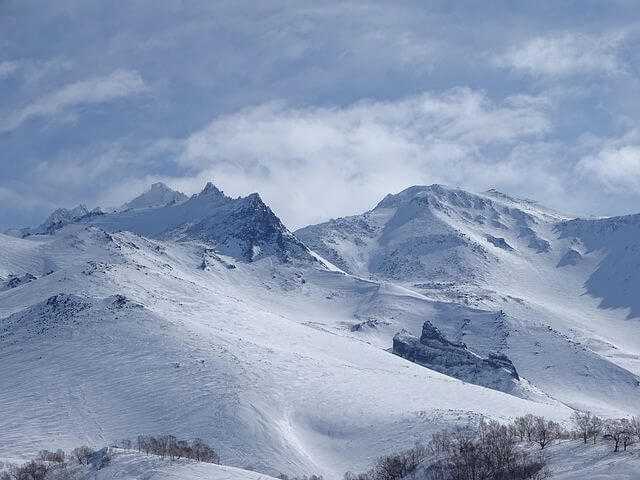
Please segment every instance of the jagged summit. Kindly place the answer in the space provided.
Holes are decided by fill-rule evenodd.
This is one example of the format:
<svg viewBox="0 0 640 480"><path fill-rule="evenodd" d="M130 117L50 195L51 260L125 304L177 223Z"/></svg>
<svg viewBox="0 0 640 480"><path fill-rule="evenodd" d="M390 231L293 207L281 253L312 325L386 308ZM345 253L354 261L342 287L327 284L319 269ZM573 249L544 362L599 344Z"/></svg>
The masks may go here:
<svg viewBox="0 0 640 480"><path fill-rule="evenodd" d="M488 209L501 210L505 208L518 209L528 214L545 216L554 221L566 220L572 217L560 213L541 205L535 201L509 195L492 188L480 193L475 193L456 187L440 184L432 184L430 185L417 185L409 187L395 194L388 194L376 206L374 210L382 208L396 208L402 205L413 203L436 209L445 210L452 208L457 209L468 209L477 210Z"/></svg>
<svg viewBox="0 0 640 480"><path fill-rule="evenodd" d="M13 459L20 452L51 448L51 435L55 435L55 446L69 450L82 443L134 437L142 432L169 432L182 439L194 434L218 446L222 457L244 463L249 458L265 471L288 472L296 464L304 474L322 468L326 478L340 478L347 467L364 471L365 463L391 449L407 449L439 428L453 428L460 419L504 418L531 413L562 421L569 419L570 407L608 417L639 414L640 323L624 319L638 296L638 218L559 223L523 205L443 186L414 187L397 204L305 229L319 255L342 268L343 273L320 268L310 261L278 262L279 258L309 259L310 253L284 226L258 194L230 199L212 184L181 203L88 216L52 235L24 239L0 236L0 345L5 415L0 427L8 441L0 443L0 460ZM590 296L599 291L606 304Z"/></svg>
<svg viewBox="0 0 640 480"><path fill-rule="evenodd" d="M65 226L72 223L78 222L86 218L98 216L105 213L98 207L90 211L85 205L81 204L71 209L59 208L52 212L46 220L42 224L37 227L24 229L21 232L21 236L38 235L42 234L47 235L52 234L56 231Z"/></svg>
<svg viewBox="0 0 640 480"><path fill-rule="evenodd" d="M124 210L88 221L108 231L130 231L147 237L177 241L197 240L212 244L218 253L246 261L253 261L263 257L272 256L287 260L294 258L309 260L313 258L309 253L306 247L291 234L269 207L265 204L257 193L235 199L227 196L211 182L208 182L200 193L194 195L184 201L172 202L160 207ZM162 187L155 188L165 191Z"/></svg>
<svg viewBox="0 0 640 480"><path fill-rule="evenodd" d="M211 196L222 197L227 198L223 191L219 189L215 186L213 182L210 181L206 183L206 184L202 191L197 195L202 196Z"/></svg>
<svg viewBox="0 0 640 480"><path fill-rule="evenodd" d="M260 258L274 256L283 260L295 259L315 262L308 250L284 225L256 192L245 197L233 198L227 196L211 182L207 183L201 192L189 197L159 182L153 184L142 194L115 211L105 213L99 209L89 211L83 204L71 210L58 209L39 228L22 230L19 236L38 234L50 235L68 224L77 223L93 225L109 232L130 231L143 236L165 240L184 241L197 240L213 244L218 253L246 261L253 261Z"/></svg>
<svg viewBox="0 0 640 480"><path fill-rule="evenodd" d="M132 200L122 205L119 209L121 211L137 209L151 208L160 207L184 201L188 198L184 193L176 191L170 188L165 184L161 182L156 182L149 187L145 192Z"/></svg>

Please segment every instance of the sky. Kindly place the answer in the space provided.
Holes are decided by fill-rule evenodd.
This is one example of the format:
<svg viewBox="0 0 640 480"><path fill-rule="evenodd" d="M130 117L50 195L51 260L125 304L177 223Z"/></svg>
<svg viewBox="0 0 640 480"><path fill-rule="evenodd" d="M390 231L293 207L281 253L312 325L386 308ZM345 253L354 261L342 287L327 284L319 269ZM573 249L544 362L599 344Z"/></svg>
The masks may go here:
<svg viewBox="0 0 640 480"><path fill-rule="evenodd" d="M515 196L530 198L559 211L582 216L608 216L640 212L640 10L634 1L459 1L208 1L132 0L128 2L0 0L0 229L39 224L52 209L78 205L110 207L121 205L159 180L190 195L211 181L232 197L257 191L291 229L370 209L386 194L417 184L441 183L478 192L493 188Z"/></svg>

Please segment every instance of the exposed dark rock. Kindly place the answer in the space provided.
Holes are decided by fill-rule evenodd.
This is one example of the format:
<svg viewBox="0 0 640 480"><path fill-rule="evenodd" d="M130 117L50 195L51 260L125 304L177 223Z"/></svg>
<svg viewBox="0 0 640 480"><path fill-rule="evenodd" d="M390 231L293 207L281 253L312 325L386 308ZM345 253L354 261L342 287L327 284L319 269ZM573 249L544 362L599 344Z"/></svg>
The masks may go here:
<svg viewBox="0 0 640 480"><path fill-rule="evenodd" d="M538 235L532 228L528 227L521 227L519 237L524 238L529 240L528 247L537 251L537 253L545 253L551 251L551 244L546 240L538 236Z"/></svg>
<svg viewBox="0 0 640 480"><path fill-rule="evenodd" d="M29 273L27 273L20 277L16 276L10 276L4 284L3 288L0 288L0 290L6 290L11 289L30 282L37 279L35 276Z"/></svg>
<svg viewBox="0 0 640 480"><path fill-rule="evenodd" d="M575 250L570 248L563 256L558 263L556 267L561 267L569 265L576 265L582 260L582 256L579 252Z"/></svg>
<svg viewBox="0 0 640 480"><path fill-rule="evenodd" d="M139 303L133 301L124 295L120 294L116 294L106 298L107 304L112 308L118 309L131 308L143 308Z"/></svg>
<svg viewBox="0 0 640 480"><path fill-rule="evenodd" d="M423 326L421 337L417 338L405 331L395 334L393 341L393 353L402 357L431 369L459 379L464 381L507 392L512 390L515 382L519 380L519 376L513 364L508 357L502 354L491 354L487 357L482 357L470 351L464 343L450 341L433 325L427 320Z"/></svg>
<svg viewBox="0 0 640 480"><path fill-rule="evenodd" d="M508 244L504 238L500 237L495 237L491 235L486 235L486 238L488 242L497 247L508 251L512 251L515 249Z"/></svg>

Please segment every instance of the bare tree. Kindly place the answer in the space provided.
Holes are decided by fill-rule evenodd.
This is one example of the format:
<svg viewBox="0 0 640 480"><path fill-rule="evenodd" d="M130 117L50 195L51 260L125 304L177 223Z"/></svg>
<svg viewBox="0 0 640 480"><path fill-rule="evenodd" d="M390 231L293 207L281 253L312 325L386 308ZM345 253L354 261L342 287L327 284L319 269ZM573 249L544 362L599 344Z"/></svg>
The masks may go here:
<svg viewBox="0 0 640 480"><path fill-rule="evenodd" d="M535 428L533 437L535 442L543 449L551 443L555 439L556 439L560 430L560 426L556 422L540 417L535 417L534 421L535 423Z"/></svg>
<svg viewBox="0 0 640 480"><path fill-rule="evenodd" d="M72 455L76 460L79 464L83 465L87 464L90 457L94 452L90 447L86 446L76 447L72 452Z"/></svg>
<svg viewBox="0 0 640 480"><path fill-rule="evenodd" d="M625 418L620 419L610 419L605 422L604 431L604 438L612 442L614 446L614 452L618 452L621 444L626 452L628 446L633 442L633 437L632 424L630 420Z"/></svg>
<svg viewBox="0 0 640 480"><path fill-rule="evenodd" d="M579 434L583 439L585 445L590 435L590 430L591 426L592 416L591 412L581 412L577 411L573 413L572 418L573 424Z"/></svg>
<svg viewBox="0 0 640 480"><path fill-rule="evenodd" d="M603 430L604 426L604 421L602 418L592 415L590 420L589 427L589 436L592 437L594 446L596 443L597 438Z"/></svg>
<svg viewBox="0 0 640 480"><path fill-rule="evenodd" d="M514 422L515 428L521 440L525 440L531 442L535 429L535 417L531 414L527 414L527 415L516 418Z"/></svg>
<svg viewBox="0 0 640 480"><path fill-rule="evenodd" d="M639 440L640 442L640 417L636 416L635 416L631 418L630 425L632 434L638 442Z"/></svg>

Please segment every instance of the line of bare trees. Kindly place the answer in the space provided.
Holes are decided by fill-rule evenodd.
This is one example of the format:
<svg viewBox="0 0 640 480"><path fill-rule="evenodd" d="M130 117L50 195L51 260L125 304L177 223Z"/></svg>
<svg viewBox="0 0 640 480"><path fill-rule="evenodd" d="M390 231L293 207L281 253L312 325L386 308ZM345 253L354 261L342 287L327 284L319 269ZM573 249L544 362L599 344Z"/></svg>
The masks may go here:
<svg viewBox="0 0 640 480"><path fill-rule="evenodd" d="M599 437L610 442L613 446L614 452L619 452L621 446L624 452L631 445L640 441L640 417L603 419L589 412L575 412L572 417L572 422L575 429L575 434L584 440L585 445L590 440L595 445Z"/></svg>
<svg viewBox="0 0 640 480"><path fill-rule="evenodd" d="M572 417L572 427L568 429L554 421L530 414L518 417L508 424L482 420L476 425L469 425L441 431L433 434L430 442L425 446L419 446L394 454L380 457L372 468L365 472L357 474L346 472L345 480L513 480L537 480L550 476L542 452L555 441L562 439L581 439L586 443L596 443L598 439L611 442L614 452L625 450L636 441L640 442L640 418L603 419L588 412L575 412ZM539 447L539 454L527 445Z"/></svg>
<svg viewBox="0 0 640 480"><path fill-rule="evenodd" d="M202 439L195 439L191 441L181 440L172 435L162 435L158 436L148 435L139 435L136 440L137 451L149 454L159 455L163 458L168 457L173 460L174 459L187 458L202 462L218 464L220 460L218 453ZM123 447L127 448L131 448L131 442L125 439Z"/></svg>
<svg viewBox="0 0 640 480"><path fill-rule="evenodd" d="M22 465L9 465L5 470L0 472L0 480L71 480L75 477L73 469L69 467L81 465L87 465L91 457L95 454L94 450L87 446L84 446L73 449L69 454L59 449L54 452L46 450L41 450L36 458Z"/></svg>
<svg viewBox="0 0 640 480"><path fill-rule="evenodd" d="M105 448L100 453L86 446L81 446L67 453L62 450L51 451L45 450L40 451L37 457L22 465L7 465L3 470L0 464L0 480L71 480L75 478L80 478L83 467L91 462L97 468L104 466L110 459L109 449ZM180 440L171 435L138 435L134 448L132 440L124 440L117 442L114 446L127 449L136 448L140 452L157 455L163 458L177 459L186 458L201 462L214 463L218 464L220 460L217 452L202 439L197 439L190 441Z"/></svg>
<svg viewBox="0 0 640 480"><path fill-rule="evenodd" d="M358 474L346 472L344 480L399 480L411 478L417 480L519 480L545 478L545 463L541 456L532 453L530 449L523 448L513 425L504 425L498 422L482 420L477 426L468 425L441 431L433 434L430 442L425 446L419 446L394 454L380 457L374 466L366 472ZM556 426L545 421L538 426L545 432L531 433L531 438L540 438L545 447L551 436L549 432Z"/></svg>

